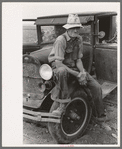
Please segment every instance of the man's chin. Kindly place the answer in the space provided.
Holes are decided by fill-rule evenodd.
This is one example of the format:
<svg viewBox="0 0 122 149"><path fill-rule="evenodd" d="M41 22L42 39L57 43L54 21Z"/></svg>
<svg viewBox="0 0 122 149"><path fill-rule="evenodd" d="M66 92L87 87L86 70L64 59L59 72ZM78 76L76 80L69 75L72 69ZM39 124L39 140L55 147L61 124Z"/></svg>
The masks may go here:
<svg viewBox="0 0 122 149"><path fill-rule="evenodd" d="M78 37L78 34L74 34L74 35L71 36L75 38Z"/></svg>

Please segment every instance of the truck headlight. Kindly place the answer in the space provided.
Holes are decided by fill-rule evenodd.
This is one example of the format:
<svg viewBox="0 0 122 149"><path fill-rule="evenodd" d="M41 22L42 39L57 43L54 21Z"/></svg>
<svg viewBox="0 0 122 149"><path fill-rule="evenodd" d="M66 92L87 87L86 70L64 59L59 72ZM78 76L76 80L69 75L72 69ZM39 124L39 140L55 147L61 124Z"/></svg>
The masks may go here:
<svg viewBox="0 0 122 149"><path fill-rule="evenodd" d="M44 64L40 67L39 72L41 77L45 80L50 80L52 78L53 72L51 67L47 64Z"/></svg>

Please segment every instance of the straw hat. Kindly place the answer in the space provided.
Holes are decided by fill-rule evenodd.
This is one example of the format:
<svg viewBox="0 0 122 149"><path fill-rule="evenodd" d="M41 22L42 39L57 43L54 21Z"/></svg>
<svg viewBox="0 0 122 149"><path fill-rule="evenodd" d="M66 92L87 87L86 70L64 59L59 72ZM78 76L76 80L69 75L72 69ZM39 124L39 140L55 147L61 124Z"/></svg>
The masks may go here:
<svg viewBox="0 0 122 149"><path fill-rule="evenodd" d="M66 23L63 27L66 29L74 28L75 27L82 27L83 29L82 23L81 25L80 20L77 14L69 14L67 21L67 25Z"/></svg>

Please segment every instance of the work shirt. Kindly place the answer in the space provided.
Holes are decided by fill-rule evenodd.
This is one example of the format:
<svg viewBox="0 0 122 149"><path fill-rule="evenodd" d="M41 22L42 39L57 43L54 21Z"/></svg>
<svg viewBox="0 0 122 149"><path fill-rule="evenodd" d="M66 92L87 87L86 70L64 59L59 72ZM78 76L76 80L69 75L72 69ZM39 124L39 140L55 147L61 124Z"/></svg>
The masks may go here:
<svg viewBox="0 0 122 149"><path fill-rule="evenodd" d="M68 33L66 31L65 33L59 36L56 40L53 46L51 53L49 55L48 59L50 63L56 60L63 61L61 62L70 68L76 68L76 61L77 59L81 59L83 56L83 49L82 36L81 38L77 38L77 37L73 39L69 37Z"/></svg>

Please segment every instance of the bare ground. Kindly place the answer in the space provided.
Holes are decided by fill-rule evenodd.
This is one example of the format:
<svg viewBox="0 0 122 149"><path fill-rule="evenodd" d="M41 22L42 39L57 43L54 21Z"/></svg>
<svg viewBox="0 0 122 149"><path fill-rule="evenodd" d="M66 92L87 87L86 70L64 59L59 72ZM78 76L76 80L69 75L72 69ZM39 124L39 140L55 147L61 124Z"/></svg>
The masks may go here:
<svg viewBox="0 0 122 149"><path fill-rule="evenodd" d="M107 111L107 115L109 119L110 120L105 123L96 123L93 121L90 123L84 135L79 139L71 143L74 144L91 144L93 145L98 144L102 144L107 145L105 144L113 145L117 145L118 143L117 135L118 131L117 122L117 96L115 92L113 92L104 99L104 104ZM51 136L48 131L47 127L43 125L40 125L32 123L26 122L24 120L23 125L23 144L44 144L48 145L52 144L56 144L56 143Z"/></svg>

